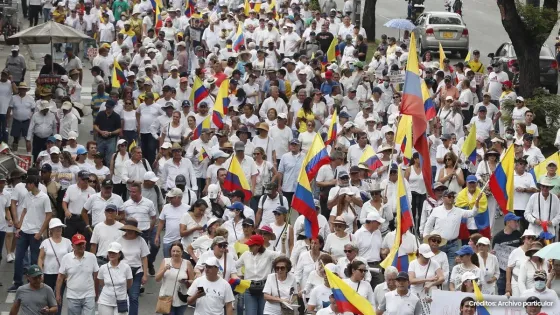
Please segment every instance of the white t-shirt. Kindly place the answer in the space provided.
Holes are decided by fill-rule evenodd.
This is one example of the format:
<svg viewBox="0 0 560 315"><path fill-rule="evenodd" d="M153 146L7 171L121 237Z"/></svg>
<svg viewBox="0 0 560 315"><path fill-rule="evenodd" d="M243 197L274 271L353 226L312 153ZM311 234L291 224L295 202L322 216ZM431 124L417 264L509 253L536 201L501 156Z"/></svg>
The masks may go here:
<svg viewBox="0 0 560 315"><path fill-rule="evenodd" d="M199 226L205 226L207 223L207 217L203 215L199 223L196 222L192 217L190 212L188 212L182 215L179 223L186 226L187 229L191 229L198 225ZM198 230L185 237L183 237L181 241L185 249L194 241L204 234L204 231L200 230Z"/></svg>
<svg viewBox="0 0 560 315"><path fill-rule="evenodd" d="M122 300L127 299L127 281L133 278L131 267L127 264L121 261L117 267L109 267L110 263L105 264L100 267L97 278L104 281L104 285L98 299L99 304L103 305L117 307L117 299Z"/></svg>
<svg viewBox="0 0 560 315"><path fill-rule="evenodd" d="M142 265L142 258L147 257L150 253L149 247L145 241L141 236L139 236L132 240L125 239L122 237L116 240L122 245L122 252L124 256L123 262L127 263L131 268L135 268L140 267L139 272L143 272Z"/></svg>
<svg viewBox="0 0 560 315"><path fill-rule="evenodd" d="M342 257L345 257L344 248L345 245L356 239L351 234L347 234L344 238L340 238L334 233L330 233L325 241L324 250L325 252L330 253L333 258L338 259Z"/></svg>
<svg viewBox="0 0 560 315"><path fill-rule="evenodd" d="M193 296L196 294L199 287L204 287L205 295L197 299L194 315L204 315L213 314L215 315L224 314L224 305L235 300L230 284L225 280L221 278L213 282L208 280L205 276L196 278L188 290L186 295Z"/></svg>
<svg viewBox="0 0 560 315"><path fill-rule="evenodd" d="M110 243L117 241L124 233L120 228L125 225L120 222L116 221L113 225L108 226L105 222L101 222L96 225L93 231L90 243L97 244L97 249L96 256L103 257L105 258L107 256L107 252Z"/></svg>
<svg viewBox="0 0 560 315"><path fill-rule="evenodd" d="M62 237L60 242L57 243L51 239L53 238L46 239L41 243L40 248L44 250L45 254L43 269L43 273L51 275L54 274L58 274L61 259L67 254L73 251L72 245L70 240L66 238Z"/></svg>
<svg viewBox="0 0 560 315"><path fill-rule="evenodd" d="M188 213L189 207L184 204L180 204L178 208L170 204L166 204L163 208L160 214L159 219L165 221L165 233L163 239L163 244L169 244L180 239L180 231L179 227L181 218Z"/></svg>
<svg viewBox="0 0 560 315"><path fill-rule="evenodd" d="M77 259L73 251L63 257L61 261L61 265L58 273L66 275L66 285L67 283L66 297L74 299L83 299L89 297L95 297L95 286L93 277L93 273L99 271L96 257L91 253L86 251L81 259Z"/></svg>
<svg viewBox="0 0 560 315"><path fill-rule="evenodd" d="M330 304L329 298L332 293L332 289L328 288L323 284L313 288L309 296L309 298L308 305L312 305L315 306L315 311L317 311L324 308L327 308Z"/></svg>
<svg viewBox="0 0 560 315"><path fill-rule="evenodd" d="M78 184L74 184L69 186L64 196L63 201L68 203L68 210L73 214L77 215L81 215L83 207L90 196L96 193L94 189L88 186L87 189L83 190L76 185Z"/></svg>
<svg viewBox="0 0 560 315"><path fill-rule="evenodd" d="M419 260L414 260L409 264L408 272L415 272L415 279L425 279L435 277L437 271L440 267L439 263L431 259L428 264L424 266L420 265ZM425 284L411 284L411 293L415 295L420 294L423 290Z"/></svg>
<svg viewBox="0 0 560 315"><path fill-rule="evenodd" d="M263 291L263 293L271 295L275 297L280 297L281 299L290 300L291 294L295 294L295 288L296 283L294 275L290 273L287 274L287 278L283 281L277 278L276 272L268 275ZM264 314L277 315L281 315L282 313L281 307L279 303L272 303L266 300L264 310Z"/></svg>

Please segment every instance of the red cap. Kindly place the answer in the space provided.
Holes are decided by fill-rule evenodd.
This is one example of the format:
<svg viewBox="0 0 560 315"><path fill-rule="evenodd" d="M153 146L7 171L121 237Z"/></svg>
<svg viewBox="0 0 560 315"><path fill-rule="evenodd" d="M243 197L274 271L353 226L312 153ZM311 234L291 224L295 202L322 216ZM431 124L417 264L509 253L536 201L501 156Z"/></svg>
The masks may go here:
<svg viewBox="0 0 560 315"><path fill-rule="evenodd" d="M85 243L87 242L85 236L81 234L75 234L72 238L72 244L76 245L80 244Z"/></svg>
<svg viewBox="0 0 560 315"><path fill-rule="evenodd" d="M264 245L264 240L263 236L259 235L253 235L244 243L249 246L255 245L259 245L260 246Z"/></svg>
<svg viewBox="0 0 560 315"><path fill-rule="evenodd" d="M333 72L331 70L327 70L325 73L325 78L327 79L331 79L333 76Z"/></svg>
<svg viewBox="0 0 560 315"><path fill-rule="evenodd" d="M511 88L512 86L512 82L508 80L506 82L505 80L502 84L505 86L507 86Z"/></svg>

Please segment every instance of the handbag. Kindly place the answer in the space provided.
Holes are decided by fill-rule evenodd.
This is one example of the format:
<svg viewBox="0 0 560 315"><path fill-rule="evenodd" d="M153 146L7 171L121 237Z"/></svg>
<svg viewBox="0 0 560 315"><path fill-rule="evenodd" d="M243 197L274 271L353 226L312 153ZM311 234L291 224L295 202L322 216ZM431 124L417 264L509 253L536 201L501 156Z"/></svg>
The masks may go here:
<svg viewBox="0 0 560 315"><path fill-rule="evenodd" d="M106 264L111 280L113 286L115 298L116 298L117 308L118 313L128 313L128 301L127 299L119 300L117 297L116 291L112 277L110 270L110 264Z"/></svg>
<svg viewBox="0 0 560 315"><path fill-rule="evenodd" d="M281 314L284 315L293 315L298 313L297 300L294 304L293 297L294 288L292 287L290 291L290 297L288 298L289 302L289 307L284 303L280 303L281 309ZM277 275L275 275L275 278L277 287L278 297L281 299Z"/></svg>
<svg viewBox="0 0 560 315"><path fill-rule="evenodd" d="M179 272L177 272L177 276L175 281L174 288L172 292L171 296L159 296L158 299L156 306L156 313L163 314L168 314L172 311L171 310L173 299L173 295L174 295L177 284L178 276L179 276Z"/></svg>

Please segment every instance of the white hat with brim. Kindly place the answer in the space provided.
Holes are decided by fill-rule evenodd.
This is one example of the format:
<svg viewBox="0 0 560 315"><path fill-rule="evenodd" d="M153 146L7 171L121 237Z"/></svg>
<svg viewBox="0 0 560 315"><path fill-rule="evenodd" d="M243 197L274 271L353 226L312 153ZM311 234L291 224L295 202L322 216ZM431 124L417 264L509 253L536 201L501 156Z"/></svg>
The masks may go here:
<svg viewBox="0 0 560 315"><path fill-rule="evenodd" d="M120 253L122 250L122 245L120 243L116 242L113 242L109 244L108 252L116 253Z"/></svg>
<svg viewBox="0 0 560 315"><path fill-rule="evenodd" d="M166 197L171 197L169 198L178 197L182 197L183 195L183 191L181 189L177 188L173 188L167 192Z"/></svg>
<svg viewBox="0 0 560 315"><path fill-rule="evenodd" d="M423 243L428 244L429 244L429 239L434 237L438 237L442 240L441 241L439 245L440 247L445 245L447 242L447 240L440 235L436 233L431 233L433 234L425 235L423 238Z"/></svg>
<svg viewBox="0 0 560 315"><path fill-rule="evenodd" d="M154 172L150 171L144 174L143 179L144 180L150 181L155 183L159 181L159 179Z"/></svg>
<svg viewBox="0 0 560 315"><path fill-rule="evenodd" d="M419 254L423 256L424 258L429 259L435 256L430 247L428 244L421 244L419 247Z"/></svg>

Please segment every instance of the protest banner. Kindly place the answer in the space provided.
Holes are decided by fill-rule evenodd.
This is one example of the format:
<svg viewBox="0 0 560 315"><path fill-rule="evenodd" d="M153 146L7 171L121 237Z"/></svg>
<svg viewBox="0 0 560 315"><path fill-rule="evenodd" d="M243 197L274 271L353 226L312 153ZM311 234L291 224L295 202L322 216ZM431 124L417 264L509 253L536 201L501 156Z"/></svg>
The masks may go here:
<svg viewBox="0 0 560 315"><path fill-rule="evenodd" d="M495 254L498 260L499 266L500 269L505 270L507 269L507 265L510 253L516 248L511 246L502 244L496 244L494 248Z"/></svg>

